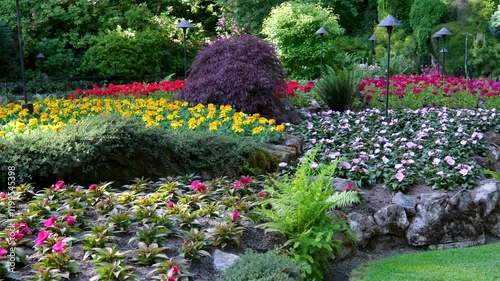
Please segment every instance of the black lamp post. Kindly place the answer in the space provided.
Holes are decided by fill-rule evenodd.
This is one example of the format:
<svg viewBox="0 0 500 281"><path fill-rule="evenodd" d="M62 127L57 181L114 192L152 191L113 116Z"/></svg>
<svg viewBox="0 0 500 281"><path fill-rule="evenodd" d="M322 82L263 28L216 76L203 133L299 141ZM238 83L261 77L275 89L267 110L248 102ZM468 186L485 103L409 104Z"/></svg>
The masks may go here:
<svg viewBox="0 0 500 281"><path fill-rule="evenodd" d="M184 72L185 80L187 77L187 61L186 54L187 50L186 45L186 33L188 28L192 28L192 26L187 20L183 19L176 27L178 28L182 28L183 32L184 50Z"/></svg>
<svg viewBox="0 0 500 281"><path fill-rule="evenodd" d="M22 36L21 26L21 22L19 8L19 0L16 0L16 5L17 25L18 33L19 53L21 70L22 88L22 92L24 96L24 104L22 105L22 109L28 109L28 111L31 115L33 112L33 104L29 104L26 89L26 82L24 64L24 54Z"/></svg>
<svg viewBox="0 0 500 281"><path fill-rule="evenodd" d="M323 27L322 27L316 31L316 34L319 34L321 38L321 46L320 55L320 59L321 75L323 72L323 38L325 34L328 34L328 31Z"/></svg>
<svg viewBox="0 0 500 281"><path fill-rule="evenodd" d="M374 49L375 41L378 39L373 35L367 40L371 41L371 48L370 65L374 64L373 63L373 58L375 54L375 47Z"/></svg>
<svg viewBox="0 0 500 281"><path fill-rule="evenodd" d="M444 27L436 33L437 35L438 33L443 40L443 48L440 52L442 53L442 68L441 79L442 81L445 73L445 55L448 51L446 48L446 36L452 35L452 32L450 31L445 27Z"/></svg>
<svg viewBox="0 0 500 281"><path fill-rule="evenodd" d="M388 115L388 110L389 90L390 68L390 43L392 31L394 27L401 26L401 24L396 18L389 14L389 15L378 24L378 27L385 27L387 28L388 36L387 59L387 63L386 84L386 101L385 116L384 121L389 123L390 119Z"/></svg>

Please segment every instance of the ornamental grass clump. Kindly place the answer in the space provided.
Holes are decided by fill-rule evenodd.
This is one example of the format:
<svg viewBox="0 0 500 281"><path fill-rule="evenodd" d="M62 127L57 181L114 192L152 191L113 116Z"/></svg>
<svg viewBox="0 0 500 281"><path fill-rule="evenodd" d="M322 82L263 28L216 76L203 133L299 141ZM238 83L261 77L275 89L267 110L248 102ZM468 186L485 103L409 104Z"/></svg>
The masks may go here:
<svg viewBox="0 0 500 281"><path fill-rule="evenodd" d="M327 105L330 109L342 112L348 109L353 102L354 96L354 92L356 89L356 85L353 72L345 69L336 71L329 67L327 71L320 80L316 82L315 88L313 90Z"/></svg>
<svg viewBox="0 0 500 281"><path fill-rule="evenodd" d="M325 165L318 166L315 159L321 146L317 146L314 150L308 152L298 167L294 176L290 177L286 175L281 178L273 180L271 185L266 187L265 191L270 195L269 199L265 200L258 211L267 222L261 225L268 231L276 231L286 235L288 239L284 246L294 258L307 264L306 273L310 280L322 280L322 267L328 264L329 258L334 259L334 251L342 251L340 245L341 241L334 239L334 234L342 232L354 238L353 232L349 229L347 222L327 214L328 210L342 207L361 202L357 191L350 190L339 193L333 191L330 181L337 168L338 161Z"/></svg>
<svg viewBox="0 0 500 281"><path fill-rule="evenodd" d="M298 121L298 115L286 109L285 104L278 98L277 94L286 92L285 72L274 48L264 40L251 36L242 36L237 38L216 41L199 52L194 61L187 79L185 88L181 90L178 98L187 101L191 105L203 104L232 105L236 110L251 114L258 113L265 117L275 119L279 122L287 122Z"/></svg>

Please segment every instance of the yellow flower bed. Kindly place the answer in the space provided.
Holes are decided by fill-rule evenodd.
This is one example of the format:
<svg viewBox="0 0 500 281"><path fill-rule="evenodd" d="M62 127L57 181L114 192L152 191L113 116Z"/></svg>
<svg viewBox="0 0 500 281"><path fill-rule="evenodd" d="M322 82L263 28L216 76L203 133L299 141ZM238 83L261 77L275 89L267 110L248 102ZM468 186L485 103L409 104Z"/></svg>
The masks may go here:
<svg viewBox="0 0 500 281"><path fill-rule="evenodd" d="M206 106L201 104L189 107L186 101L172 101L164 97L149 96L144 98L122 99L96 98L85 97L78 99L46 99L34 102L34 111L32 115L28 114L27 110L22 110L21 104L9 103L4 107L0 107L0 137L12 134L27 133L36 129L60 131L67 124L84 121L88 116L100 116L114 114L136 119L143 122L148 127L160 126L172 130L190 130L221 131L235 135L252 136L259 141L267 141L279 138L281 132L285 131L285 125L276 124L275 120L262 117L258 114L249 115L241 112L235 112L230 105L217 106L212 104Z"/></svg>

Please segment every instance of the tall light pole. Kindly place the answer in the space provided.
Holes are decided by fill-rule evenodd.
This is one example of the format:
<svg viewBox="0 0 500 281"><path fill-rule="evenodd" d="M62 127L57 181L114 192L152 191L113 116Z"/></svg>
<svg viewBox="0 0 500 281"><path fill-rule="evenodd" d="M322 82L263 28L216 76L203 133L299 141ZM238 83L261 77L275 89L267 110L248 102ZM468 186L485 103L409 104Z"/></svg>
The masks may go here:
<svg viewBox="0 0 500 281"><path fill-rule="evenodd" d="M182 28L183 32L184 50L184 79L188 78L187 77L187 59L186 52L187 54L186 39L187 28L192 28L192 26L187 20L183 19L176 27L178 28Z"/></svg>
<svg viewBox="0 0 500 281"><path fill-rule="evenodd" d="M381 21L377 26L380 27L385 27L387 28L388 36L387 59L386 82L386 99L385 116L384 121L388 123L389 123L391 119L389 118L388 113L389 88L390 70L390 44L392 31L394 27L401 26L401 23L393 16L389 14L386 18Z"/></svg>
<svg viewBox="0 0 500 281"><path fill-rule="evenodd" d="M446 48L446 37L453 34L451 33L453 32L449 31L446 27L444 27L435 34L439 34L443 40L443 47L441 51L440 51L442 54L442 67L441 80L443 81L444 76L445 72L445 55L448 51Z"/></svg>
<svg viewBox="0 0 500 281"><path fill-rule="evenodd" d="M371 57L369 64L371 65L373 64L373 60L375 53L375 47L374 49L375 41L378 39L373 35L367 40L371 41L371 54L370 59Z"/></svg>
<svg viewBox="0 0 500 281"><path fill-rule="evenodd" d="M19 53L21 70L22 88L22 92L24 96L24 104L22 105L22 109L28 109L28 111L31 115L33 112L33 104L29 104L26 89L26 81L24 65L24 53L22 37L21 25L21 21L19 7L19 0L16 0L16 4L17 26L18 33Z"/></svg>
<svg viewBox="0 0 500 281"><path fill-rule="evenodd" d="M322 27L316 31L316 34L319 34L321 38L321 42L320 57L320 63L321 71L320 75L322 75L323 71L323 38L325 34L328 34L328 31L323 27Z"/></svg>

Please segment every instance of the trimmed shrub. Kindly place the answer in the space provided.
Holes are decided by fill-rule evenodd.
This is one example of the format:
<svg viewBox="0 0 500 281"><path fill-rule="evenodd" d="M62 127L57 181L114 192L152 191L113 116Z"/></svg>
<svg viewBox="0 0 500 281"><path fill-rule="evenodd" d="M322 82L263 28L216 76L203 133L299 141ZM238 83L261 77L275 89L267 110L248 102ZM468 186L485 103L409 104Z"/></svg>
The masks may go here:
<svg viewBox="0 0 500 281"><path fill-rule="evenodd" d="M285 73L273 47L265 41L256 37L247 35L237 38L219 40L201 50L196 57L186 82L186 86L180 93L177 98L187 101L191 105L212 103L219 105L231 104L235 110L251 114L258 113L268 118L273 118L280 122L287 122L296 121L292 112L288 111L282 101L278 98L276 93L285 91Z"/></svg>
<svg viewBox="0 0 500 281"><path fill-rule="evenodd" d="M219 133L211 132L198 133L192 132L171 132L161 128L149 128L135 120L118 116L100 116L90 118L83 122L64 127L61 132L39 130L11 138L0 138L0 181L6 186L7 167L15 167L15 171L17 183L32 181L41 186L52 183L59 179L86 184L104 181L115 181L119 183L138 177L158 177L170 175L199 174L207 178L218 176L238 176L243 174L242 169L248 162L249 155L256 149L256 145L248 140L230 138Z"/></svg>
<svg viewBox="0 0 500 281"><path fill-rule="evenodd" d="M488 27L490 31L494 36L499 37L500 37L500 5L498 5L498 9L497 10L491 17L489 22L488 23Z"/></svg>
<svg viewBox="0 0 500 281"><path fill-rule="evenodd" d="M98 37L98 42L87 51L81 66L81 70L88 74L103 76L126 75L135 77L150 73L155 73L161 71L161 64L165 49L166 39L162 37L160 32L152 30L140 31L124 30L118 29L102 36Z"/></svg>
<svg viewBox="0 0 500 281"><path fill-rule="evenodd" d="M300 273L304 266L299 262L290 257L283 255L281 255L275 251L269 251L265 253L256 253L252 251L248 251L231 266L226 269L224 273L224 280L229 281L272 281L277 280L286 281L305 280L301 273Z"/></svg>
<svg viewBox="0 0 500 281"><path fill-rule="evenodd" d="M337 111L344 111L350 107L354 98L354 92L356 88L356 84L354 78L354 72L344 69L336 72L330 67L327 72L316 84L313 90L328 106L331 109Z"/></svg>

